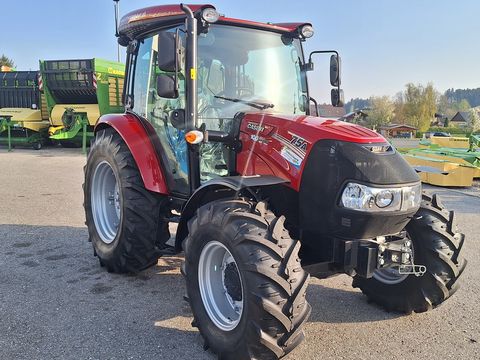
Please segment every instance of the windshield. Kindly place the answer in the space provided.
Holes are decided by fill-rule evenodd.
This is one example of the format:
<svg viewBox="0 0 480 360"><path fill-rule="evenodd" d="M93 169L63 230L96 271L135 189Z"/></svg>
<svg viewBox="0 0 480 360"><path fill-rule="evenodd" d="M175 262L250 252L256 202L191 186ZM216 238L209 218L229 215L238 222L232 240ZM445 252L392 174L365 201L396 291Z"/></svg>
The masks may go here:
<svg viewBox="0 0 480 360"><path fill-rule="evenodd" d="M231 118L239 111L258 111L266 110L270 112L288 114L305 114L307 94L305 78L300 69L300 64L304 61L299 40L285 37L277 33L253 29L221 25L211 25L207 34L200 34L198 41L198 53L199 73L198 82L199 104L199 119L208 118L208 113L213 108L224 118Z"/></svg>

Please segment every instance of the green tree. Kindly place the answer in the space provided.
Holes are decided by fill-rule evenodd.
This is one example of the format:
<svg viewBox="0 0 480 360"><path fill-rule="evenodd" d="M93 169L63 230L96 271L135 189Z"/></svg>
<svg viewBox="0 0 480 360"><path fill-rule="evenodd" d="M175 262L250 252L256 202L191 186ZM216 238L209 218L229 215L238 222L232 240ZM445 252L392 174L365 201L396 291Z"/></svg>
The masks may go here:
<svg viewBox="0 0 480 360"><path fill-rule="evenodd" d="M382 96L378 97L370 97L369 101L371 109L368 113L367 121L370 127L376 130L379 126L387 124L391 122L394 116L395 105L391 99L387 96Z"/></svg>
<svg viewBox="0 0 480 360"><path fill-rule="evenodd" d="M465 98L459 101L453 100L445 95L439 95L437 103L437 112L446 116L449 121L457 112L462 111L468 111L471 107L469 103Z"/></svg>
<svg viewBox="0 0 480 360"><path fill-rule="evenodd" d="M469 116L469 122L468 124L472 131L473 132L480 130L480 118L479 114L477 110L473 108L472 108L468 110Z"/></svg>
<svg viewBox="0 0 480 360"><path fill-rule="evenodd" d="M434 116L437 109L437 100L439 96L437 91L436 91L431 83L426 86L408 83L404 92L404 113L407 124L417 127L417 129L423 132L427 130L430 126L431 122L435 119Z"/></svg>
<svg viewBox="0 0 480 360"><path fill-rule="evenodd" d="M394 116L392 122L396 123L397 124L406 124L405 105L404 96L403 92L398 92L394 97L393 104L394 102Z"/></svg>
<svg viewBox="0 0 480 360"><path fill-rule="evenodd" d="M0 67L3 66L7 66L13 68L15 67L14 61L3 54L2 55L0 58Z"/></svg>

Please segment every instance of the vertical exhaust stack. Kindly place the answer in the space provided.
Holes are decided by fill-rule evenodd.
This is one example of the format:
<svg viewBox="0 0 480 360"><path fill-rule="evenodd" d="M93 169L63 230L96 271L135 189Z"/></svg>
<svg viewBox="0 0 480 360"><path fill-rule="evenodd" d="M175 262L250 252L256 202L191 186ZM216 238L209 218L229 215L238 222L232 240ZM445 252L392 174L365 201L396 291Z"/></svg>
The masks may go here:
<svg viewBox="0 0 480 360"><path fill-rule="evenodd" d="M119 0L112 0L114 1L114 5L115 23L115 35L118 39L119 36L118 27L119 7ZM120 43L119 45L117 41L117 61L120 62L121 62L120 48Z"/></svg>

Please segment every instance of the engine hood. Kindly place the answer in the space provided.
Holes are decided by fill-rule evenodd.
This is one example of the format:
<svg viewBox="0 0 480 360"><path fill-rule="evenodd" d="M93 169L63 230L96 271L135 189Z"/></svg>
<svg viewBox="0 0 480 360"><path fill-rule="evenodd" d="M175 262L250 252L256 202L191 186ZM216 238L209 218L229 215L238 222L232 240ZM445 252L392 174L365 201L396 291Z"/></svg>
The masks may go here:
<svg viewBox="0 0 480 360"><path fill-rule="evenodd" d="M317 143L324 141L353 145L358 144L364 146L368 144L383 144L387 143L384 137L370 130L357 125L331 119L301 115L287 115L251 112L243 115L240 125L240 138L242 145L241 161L236 165L238 173L247 175L262 174L272 174L289 180L292 188L298 191L302 172L310 153ZM254 162L250 157L251 152L259 159L257 165L258 169L245 170L248 166L252 167Z"/></svg>
<svg viewBox="0 0 480 360"><path fill-rule="evenodd" d="M242 125L242 130L249 132L253 130L260 130L258 135L270 135L274 133L292 132L312 144L319 140L326 139L358 143L383 143L387 142L384 137L377 133L361 126L333 119L319 117L302 115L290 115L259 113L246 113Z"/></svg>

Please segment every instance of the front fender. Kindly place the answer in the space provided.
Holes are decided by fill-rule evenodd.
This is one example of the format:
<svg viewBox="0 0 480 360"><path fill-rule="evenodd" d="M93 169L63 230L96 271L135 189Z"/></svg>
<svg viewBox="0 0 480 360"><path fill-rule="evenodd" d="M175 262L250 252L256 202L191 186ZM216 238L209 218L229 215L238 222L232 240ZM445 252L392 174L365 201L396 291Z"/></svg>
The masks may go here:
<svg viewBox="0 0 480 360"><path fill-rule="evenodd" d="M145 188L153 192L168 195L169 193L165 177L160 164L159 158L151 140L150 136L139 118L134 115L129 113L123 114L110 114L101 116L97 122L95 128L95 133L103 129L110 127L114 129L122 138L128 147L136 163L141 175Z"/></svg>
<svg viewBox="0 0 480 360"><path fill-rule="evenodd" d="M254 176L235 176L212 179L197 189L187 202L182 210L180 219L176 234L175 247L179 252L181 249L181 244L188 234L188 221L192 218L199 207L207 203L224 198L237 196L240 191L249 188L257 188L266 186L283 184L289 181L275 176L265 175L256 175Z"/></svg>

